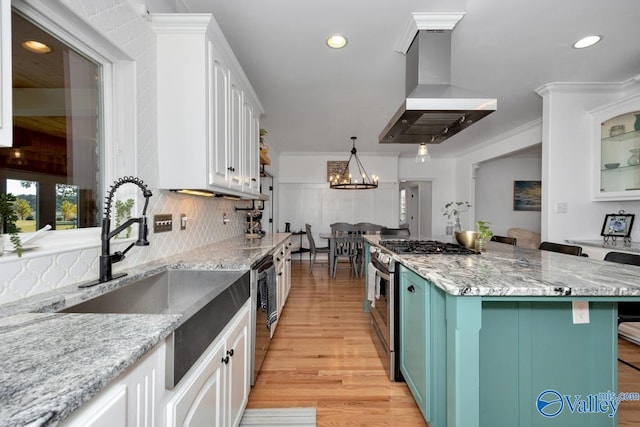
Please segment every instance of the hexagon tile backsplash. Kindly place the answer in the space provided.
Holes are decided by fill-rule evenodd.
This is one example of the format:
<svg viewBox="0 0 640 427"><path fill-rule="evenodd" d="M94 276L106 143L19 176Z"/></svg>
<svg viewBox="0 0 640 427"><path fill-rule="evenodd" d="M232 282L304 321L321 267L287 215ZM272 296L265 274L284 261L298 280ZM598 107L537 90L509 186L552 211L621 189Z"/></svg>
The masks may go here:
<svg viewBox="0 0 640 427"><path fill-rule="evenodd" d="M243 211L235 212L234 206L244 207L248 202L185 196L154 190L154 202L148 211L150 233L149 237L150 245L146 247L133 247L123 262L114 264L114 271L129 267L243 234L245 222L245 215ZM0 305L23 298L72 284L98 278L98 258L100 254L100 242L96 240L96 246L58 253L39 256L35 251L21 258L13 256L5 258L0 265ZM173 216L173 230L169 232L154 234L151 222L154 214L169 214ZM188 218L186 230L179 230L180 213L186 214ZM127 246L116 239L112 241L112 252L123 249ZM222 220L225 213L232 220L225 225Z"/></svg>

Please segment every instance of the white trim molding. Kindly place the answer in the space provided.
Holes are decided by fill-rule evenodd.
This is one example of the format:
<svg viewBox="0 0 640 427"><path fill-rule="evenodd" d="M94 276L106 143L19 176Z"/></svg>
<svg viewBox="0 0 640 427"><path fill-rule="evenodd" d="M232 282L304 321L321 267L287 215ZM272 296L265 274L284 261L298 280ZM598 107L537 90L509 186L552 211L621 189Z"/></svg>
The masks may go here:
<svg viewBox="0 0 640 427"><path fill-rule="evenodd" d="M419 30L453 30L457 24L463 17L466 13L462 12L430 13L422 13L414 12L408 21L401 37L396 46L395 50L400 53L405 54L408 50L416 35Z"/></svg>

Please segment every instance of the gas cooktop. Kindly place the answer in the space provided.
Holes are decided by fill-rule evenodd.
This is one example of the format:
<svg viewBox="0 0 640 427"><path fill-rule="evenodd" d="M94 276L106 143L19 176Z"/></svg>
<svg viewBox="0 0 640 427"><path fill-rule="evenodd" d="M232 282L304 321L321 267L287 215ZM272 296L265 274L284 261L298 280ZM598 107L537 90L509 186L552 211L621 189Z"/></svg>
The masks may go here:
<svg viewBox="0 0 640 427"><path fill-rule="evenodd" d="M378 243L384 247L397 254L449 254L456 255L478 254L480 253L454 243L449 243L431 240L399 240L382 240Z"/></svg>

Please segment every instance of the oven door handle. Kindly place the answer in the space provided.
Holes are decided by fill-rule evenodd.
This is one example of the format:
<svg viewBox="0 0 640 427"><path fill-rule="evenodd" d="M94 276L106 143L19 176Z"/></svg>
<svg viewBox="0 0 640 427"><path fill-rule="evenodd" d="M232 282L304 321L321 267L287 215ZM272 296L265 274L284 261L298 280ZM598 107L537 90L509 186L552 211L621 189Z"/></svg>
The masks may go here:
<svg viewBox="0 0 640 427"><path fill-rule="evenodd" d="M386 282L391 282L390 275L385 273L381 271L376 269L376 275L382 279L388 281Z"/></svg>

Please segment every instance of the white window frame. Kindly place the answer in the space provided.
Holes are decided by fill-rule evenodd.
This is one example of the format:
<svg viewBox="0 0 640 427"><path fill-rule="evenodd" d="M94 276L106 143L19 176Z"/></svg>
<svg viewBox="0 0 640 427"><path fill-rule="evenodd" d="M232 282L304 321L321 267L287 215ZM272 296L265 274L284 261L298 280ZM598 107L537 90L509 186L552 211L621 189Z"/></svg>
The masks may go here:
<svg viewBox="0 0 640 427"><path fill-rule="evenodd" d="M136 176L136 152L135 63L129 55L58 1L44 0L0 0L4 4L10 2L12 7L67 44L101 65L103 86L102 97L103 136L102 155L102 187L105 195L110 185L117 176ZM37 242L38 250L24 252L23 257L33 257L100 246L100 226L71 230L58 230L45 233ZM2 48L0 55L2 59L11 55L9 38L9 52ZM11 260L13 256L0 257L0 263ZM2 22L3 32L11 27ZM98 209L102 212L104 207L99 204Z"/></svg>

